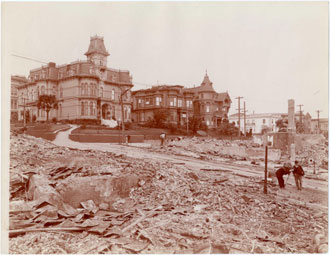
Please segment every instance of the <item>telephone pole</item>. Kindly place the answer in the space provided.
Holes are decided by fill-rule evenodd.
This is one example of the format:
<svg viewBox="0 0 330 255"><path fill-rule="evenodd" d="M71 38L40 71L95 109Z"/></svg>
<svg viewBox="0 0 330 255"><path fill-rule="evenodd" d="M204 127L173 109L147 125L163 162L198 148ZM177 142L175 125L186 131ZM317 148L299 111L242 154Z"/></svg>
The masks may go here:
<svg viewBox="0 0 330 255"><path fill-rule="evenodd" d="M303 130L302 129L302 112L301 107L303 106L301 103L300 105L296 105L300 108L300 124L299 131Z"/></svg>
<svg viewBox="0 0 330 255"><path fill-rule="evenodd" d="M239 138L241 136L241 132L240 127L241 127L240 122L240 114L241 110L240 105L240 99L245 98L240 96L235 98L238 99L238 122L239 126L238 133Z"/></svg>
<svg viewBox="0 0 330 255"><path fill-rule="evenodd" d="M317 113L318 118L317 116L318 120L318 128L317 131L319 135L320 132L320 126L319 117L319 113L322 111L318 110L316 111Z"/></svg>
<svg viewBox="0 0 330 255"><path fill-rule="evenodd" d="M23 95L23 107L24 111L23 109L24 119L24 132L25 134L26 122L26 117L25 102L25 95Z"/></svg>
<svg viewBox="0 0 330 255"><path fill-rule="evenodd" d="M244 113L244 134L246 137L246 111L247 113L246 107L246 103L244 100L244 111L243 109Z"/></svg>
<svg viewBox="0 0 330 255"><path fill-rule="evenodd" d="M123 96L131 89L129 88L127 89L126 90L121 92L120 97L121 108L122 122L122 139L121 138L120 141L121 144L121 140L123 140L124 143L124 140L127 144L128 141L126 140L124 135L125 131L124 116L124 111L123 100Z"/></svg>

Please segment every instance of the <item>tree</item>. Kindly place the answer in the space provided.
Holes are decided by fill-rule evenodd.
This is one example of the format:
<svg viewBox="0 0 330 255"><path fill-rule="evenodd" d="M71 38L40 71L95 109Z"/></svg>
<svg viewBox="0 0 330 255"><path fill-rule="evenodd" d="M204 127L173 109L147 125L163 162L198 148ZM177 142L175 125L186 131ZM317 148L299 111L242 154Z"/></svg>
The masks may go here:
<svg viewBox="0 0 330 255"><path fill-rule="evenodd" d="M229 136L237 135L238 131L238 129L235 125L235 122L229 123L228 119L224 119L221 123L218 129L220 134L222 135Z"/></svg>
<svg viewBox="0 0 330 255"><path fill-rule="evenodd" d="M163 128L165 125L166 120L167 122L167 118L169 115L169 111L166 109L158 109L154 112L153 119L153 126L159 128Z"/></svg>
<svg viewBox="0 0 330 255"><path fill-rule="evenodd" d="M193 131L194 134L195 132L196 134L197 130L202 129L203 125L202 120L200 117L193 116L192 118L189 118L189 123L188 121L189 129Z"/></svg>
<svg viewBox="0 0 330 255"><path fill-rule="evenodd" d="M287 130L288 123L288 119L282 119L284 118L280 119L276 121L276 125L279 129L279 132L282 132L283 130Z"/></svg>
<svg viewBox="0 0 330 255"><path fill-rule="evenodd" d="M53 95L40 95L38 99L38 101L37 105L38 109L42 109L46 111L47 117L47 123L49 118L49 113L51 109L57 109L58 107L57 101L55 96Z"/></svg>

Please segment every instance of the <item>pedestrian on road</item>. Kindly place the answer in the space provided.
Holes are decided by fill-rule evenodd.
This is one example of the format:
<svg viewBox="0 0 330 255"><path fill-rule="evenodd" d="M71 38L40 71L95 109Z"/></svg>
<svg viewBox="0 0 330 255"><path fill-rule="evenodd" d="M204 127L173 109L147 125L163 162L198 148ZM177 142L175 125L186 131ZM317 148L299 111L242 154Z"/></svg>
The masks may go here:
<svg viewBox="0 0 330 255"><path fill-rule="evenodd" d="M160 146L162 149L165 144L166 139L166 135L163 131L160 136L161 143Z"/></svg>
<svg viewBox="0 0 330 255"><path fill-rule="evenodd" d="M302 178L304 175L304 171L302 167L300 166L298 161L295 161L295 165L293 167L293 172L295 180L296 186L298 190L302 190Z"/></svg>
<svg viewBox="0 0 330 255"><path fill-rule="evenodd" d="M278 180L279 186L282 189L286 188L285 187L284 178L283 180L283 175L287 175L290 174L291 165L290 163L286 163L282 166L284 167L279 168L276 172L276 176Z"/></svg>

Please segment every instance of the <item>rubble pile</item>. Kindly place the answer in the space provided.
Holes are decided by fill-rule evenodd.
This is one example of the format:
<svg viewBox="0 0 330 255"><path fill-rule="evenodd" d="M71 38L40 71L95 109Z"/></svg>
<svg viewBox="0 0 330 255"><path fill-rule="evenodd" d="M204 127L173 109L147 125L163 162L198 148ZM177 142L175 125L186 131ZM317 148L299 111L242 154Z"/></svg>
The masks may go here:
<svg viewBox="0 0 330 255"><path fill-rule="evenodd" d="M140 160L122 155L89 150L82 151L55 146L41 139L20 135L11 137L11 159L10 172L11 190L10 213L10 253L246 253L288 253L321 252L327 249L327 232L328 216L327 211L311 207L301 201L277 197L277 186L269 185L268 195L263 194L263 182L258 178L238 178L223 171L189 169L185 165L166 162Z"/></svg>
<svg viewBox="0 0 330 255"><path fill-rule="evenodd" d="M320 141L317 143L311 143L305 142L302 147L302 148L297 154L297 159L301 161L303 164L308 165L312 165L315 163L319 167L323 169L328 169L328 145L326 141Z"/></svg>
<svg viewBox="0 0 330 255"><path fill-rule="evenodd" d="M169 139L167 147L169 151L173 154L183 156L187 156L195 158L208 160L227 161L245 161L249 160L256 161L264 161L264 149L258 144L250 140L235 140L231 141L212 138L192 137L194 138L187 138ZM281 151L277 149L269 149L268 153L268 157L269 161L276 161L280 160L281 156ZM161 151L160 147L154 146L150 149L152 150Z"/></svg>

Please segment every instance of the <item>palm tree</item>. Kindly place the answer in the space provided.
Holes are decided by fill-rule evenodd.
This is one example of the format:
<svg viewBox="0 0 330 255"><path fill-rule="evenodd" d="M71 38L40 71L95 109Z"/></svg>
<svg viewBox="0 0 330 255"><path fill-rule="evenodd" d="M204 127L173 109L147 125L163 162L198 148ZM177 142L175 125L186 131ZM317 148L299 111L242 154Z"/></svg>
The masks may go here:
<svg viewBox="0 0 330 255"><path fill-rule="evenodd" d="M55 96L53 95L40 95L38 99L38 101L37 105L38 109L42 109L46 111L47 115L47 123L49 118L49 113L51 109L57 109L58 107L57 101Z"/></svg>

